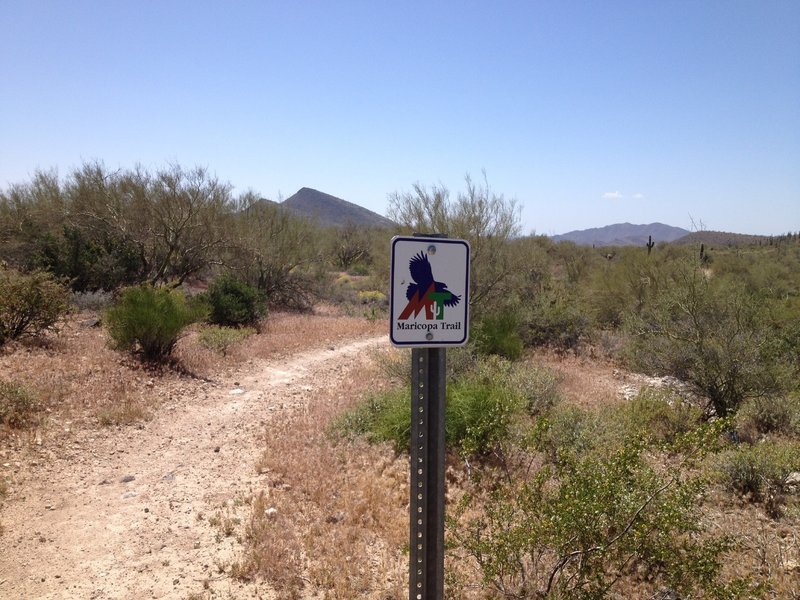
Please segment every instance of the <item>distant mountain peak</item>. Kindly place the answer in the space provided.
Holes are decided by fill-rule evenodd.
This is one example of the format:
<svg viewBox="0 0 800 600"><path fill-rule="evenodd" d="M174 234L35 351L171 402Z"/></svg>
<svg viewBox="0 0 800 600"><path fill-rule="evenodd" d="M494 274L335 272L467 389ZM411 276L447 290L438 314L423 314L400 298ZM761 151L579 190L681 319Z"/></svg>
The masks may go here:
<svg viewBox="0 0 800 600"><path fill-rule="evenodd" d="M690 233L688 230L663 224L658 222L638 225L625 222L591 229L572 231L564 234L551 236L552 241L571 241L580 245L611 246L641 245L647 243L650 238L655 242L672 242Z"/></svg>
<svg viewBox="0 0 800 600"><path fill-rule="evenodd" d="M309 187L303 187L280 204L282 207L298 215L316 219L323 226L344 226L350 224L369 227L394 227L395 223L389 219L356 204Z"/></svg>

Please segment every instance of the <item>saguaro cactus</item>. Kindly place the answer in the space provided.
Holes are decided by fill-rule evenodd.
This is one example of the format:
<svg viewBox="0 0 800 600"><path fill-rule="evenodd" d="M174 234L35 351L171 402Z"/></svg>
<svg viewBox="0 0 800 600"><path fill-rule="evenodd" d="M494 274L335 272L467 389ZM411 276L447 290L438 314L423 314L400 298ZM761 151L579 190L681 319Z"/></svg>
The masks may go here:
<svg viewBox="0 0 800 600"><path fill-rule="evenodd" d="M648 251L648 255L650 255L651 251L655 244L652 240L652 236L648 235L648 242L646 245Z"/></svg>

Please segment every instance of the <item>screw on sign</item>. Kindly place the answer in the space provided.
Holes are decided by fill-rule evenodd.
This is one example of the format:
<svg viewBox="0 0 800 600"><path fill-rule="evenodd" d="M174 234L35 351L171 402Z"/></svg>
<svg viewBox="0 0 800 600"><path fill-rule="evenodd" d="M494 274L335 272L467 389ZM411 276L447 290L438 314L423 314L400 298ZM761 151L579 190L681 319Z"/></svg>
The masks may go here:
<svg viewBox="0 0 800 600"><path fill-rule="evenodd" d="M444 424L446 385L446 347L462 345L468 341L469 271L469 245L466 241L430 236L416 236L411 238L397 237L392 240L390 339L397 346L412 347L411 372L411 457L409 591L409 600L439 600L443 598L444 564L444 485L445 431Z"/></svg>

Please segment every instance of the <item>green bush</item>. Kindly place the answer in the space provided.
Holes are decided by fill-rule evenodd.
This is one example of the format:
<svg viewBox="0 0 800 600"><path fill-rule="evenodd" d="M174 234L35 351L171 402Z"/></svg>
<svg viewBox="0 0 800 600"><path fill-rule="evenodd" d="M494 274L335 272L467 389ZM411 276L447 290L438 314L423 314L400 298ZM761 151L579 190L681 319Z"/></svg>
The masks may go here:
<svg viewBox="0 0 800 600"><path fill-rule="evenodd" d="M26 387L17 383L0 381L0 423L16 429L21 429L35 425L38 421L37 414L40 409L40 402L35 393Z"/></svg>
<svg viewBox="0 0 800 600"><path fill-rule="evenodd" d="M474 334L476 351L485 355L495 354L511 360L517 360L521 355L523 348L523 343L518 331L519 327L519 321L515 313L509 309L485 316L479 322Z"/></svg>
<svg viewBox="0 0 800 600"><path fill-rule="evenodd" d="M445 415L446 445L468 455L484 455L498 449L511 439L515 422L524 414L527 398L514 389L511 364L500 359L495 358L479 363L474 371L461 377L448 385ZM346 437L361 435L374 442L391 441L398 451L407 449L410 442L411 404L409 387L404 387L372 395L353 409L342 415L332 429L339 435Z"/></svg>
<svg viewBox="0 0 800 600"><path fill-rule="evenodd" d="M223 275L213 281L209 288L207 296L210 307L210 322L219 325L236 327L255 324L260 319L266 315L266 300L264 294L256 288L236 279L229 275Z"/></svg>
<svg viewBox="0 0 800 600"><path fill-rule="evenodd" d="M185 327L201 318L200 312L191 306L184 296L178 290L163 288L155 288L147 284L129 288L122 292L115 304L104 313L103 321L117 349L138 352L144 360L153 362L162 361L170 355L182 331Z"/></svg>
<svg viewBox="0 0 800 600"><path fill-rule="evenodd" d="M560 379L556 373L545 367L529 363L524 364L518 363L509 364L508 371L504 379L504 384L517 394L523 398L526 411L530 416L536 416L544 414L551 410L561 399L559 387Z"/></svg>
<svg viewBox="0 0 800 600"><path fill-rule="evenodd" d="M612 418L618 422L628 435L640 436L655 444L671 444L680 436L697 429L702 423L703 411L697 407L684 402L680 397L668 391L651 388L646 388L629 402L623 405Z"/></svg>
<svg viewBox="0 0 800 600"><path fill-rule="evenodd" d="M700 393L709 399L711 407L717 415L722 417L735 413L741 403L746 399L780 391L793 378L786 375L798 368L792 365L792 358L785 352L774 327L769 321L767 311L761 299L745 289L740 282L713 277L694 264L686 263L674 276L673 280L640 315L631 315L626 325L632 339L628 351L629 361L634 368L647 372L672 375L695 386Z"/></svg>
<svg viewBox="0 0 800 600"><path fill-rule="evenodd" d="M411 412L411 402L409 389L397 388L392 390L372 394L365 400L352 409L342 414L331 426L331 433L337 437L351 438L357 436L362 436L372 443L391 442L398 453L407 450L410 442Z"/></svg>
<svg viewBox="0 0 800 600"><path fill-rule="evenodd" d="M561 351L576 351L580 343L589 333L589 318L577 307L576 298L561 294L550 292L537 297L529 307L524 320L525 325L522 329L522 340L525 346L532 347L549 346Z"/></svg>
<svg viewBox="0 0 800 600"><path fill-rule="evenodd" d="M630 440L613 450L580 455L554 469L545 467L528 477L501 478L489 491L466 496L448 521L454 548L469 557L481 573L484 583L500 591L503 598L530 598L600 599L614 597L612 589L635 563L637 572L648 574L642 582L653 593L666 585L684 597L730 598L758 597L759 590L750 589L745 580L724 581L721 576L723 558L732 545L727 540L700 535L697 501L702 489L700 482L689 478L678 468L663 474L654 470L643 457L643 445Z"/></svg>
<svg viewBox="0 0 800 600"><path fill-rule="evenodd" d="M744 404L736 416L737 432L754 431L760 434L765 434L774 432L792 435L800 436L800 395L787 396L772 395L752 399Z"/></svg>
<svg viewBox="0 0 800 600"><path fill-rule="evenodd" d="M718 456L716 462L716 471L723 485L731 492L749 495L753 501L769 500L771 495L780 494L784 491L785 481L790 473L800 470L800 444L797 442L785 441L767 441L753 445L743 445L725 452Z"/></svg>
<svg viewBox="0 0 800 600"><path fill-rule="evenodd" d="M24 275L13 270L0 267L0 345L9 340L38 335L53 327L68 311L68 290L55 281L50 275L42 272L35 272L29 275Z"/></svg>
<svg viewBox="0 0 800 600"><path fill-rule="evenodd" d="M226 355L229 348L256 332L251 328L235 328L215 326L207 326L202 329L199 335L199 338L202 345L209 349L220 353Z"/></svg>
<svg viewBox="0 0 800 600"><path fill-rule="evenodd" d="M524 409L524 399L506 386L495 383L479 376L467 378L448 387L445 424L447 444L459 448L464 455L485 455L501 449L504 444L510 440L514 423Z"/></svg>
<svg viewBox="0 0 800 600"><path fill-rule="evenodd" d="M534 448L543 453L549 462L556 464L572 460L576 457L587 452L597 445L599 435L602 429L601 421L597 413L586 410L571 404L558 404L552 410L538 418L533 430L531 439Z"/></svg>

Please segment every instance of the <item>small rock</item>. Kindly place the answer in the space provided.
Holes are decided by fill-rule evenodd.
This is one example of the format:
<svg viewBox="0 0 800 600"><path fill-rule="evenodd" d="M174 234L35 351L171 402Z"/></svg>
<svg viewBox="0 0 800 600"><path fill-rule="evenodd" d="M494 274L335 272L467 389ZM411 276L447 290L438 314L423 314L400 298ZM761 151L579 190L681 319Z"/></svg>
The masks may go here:
<svg viewBox="0 0 800 600"><path fill-rule="evenodd" d="M214 449L214 451L215 453L219 453L221 448L219 447L221 446L217 446Z"/></svg>
<svg viewBox="0 0 800 600"><path fill-rule="evenodd" d="M175 477L173 473L167 473L163 478L164 480L168 481L172 481L176 478Z"/></svg>
<svg viewBox="0 0 800 600"><path fill-rule="evenodd" d="M333 515L329 515L326 519L326 523L332 524L336 524L340 522L345 518L345 514L343 512L339 512Z"/></svg>
<svg viewBox="0 0 800 600"><path fill-rule="evenodd" d="M108 479L104 479L97 485L108 485L111 483Z"/></svg>
<svg viewBox="0 0 800 600"><path fill-rule="evenodd" d="M275 517L277 514L278 510L272 507L271 507L266 509L265 508L264 515L268 517Z"/></svg>
<svg viewBox="0 0 800 600"><path fill-rule="evenodd" d="M125 492L127 493L123 494L122 499L127 499L135 497L138 495L136 492L130 491L132 492Z"/></svg>
<svg viewBox="0 0 800 600"><path fill-rule="evenodd" d="M149 513L150 511L150 509L146 507L145 506L144 511L145 513Z"/></svg>
<svg viewBox="0 0 800 600"><path fill-rule="evenodd" d="M120 480L122 483L126 483L131 482L135 480L135 476L131 475L126 475Z"/></svg>
<svg viewBox="0 0 800 600"><path fill-rule="evenodd" d="M245 393L245 390L242 389L237 387L229 392L232 395L240 395Z"/></svg>

